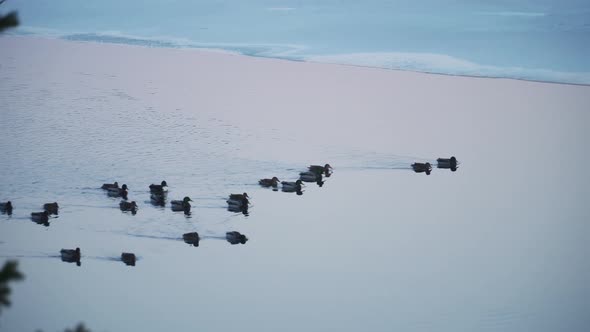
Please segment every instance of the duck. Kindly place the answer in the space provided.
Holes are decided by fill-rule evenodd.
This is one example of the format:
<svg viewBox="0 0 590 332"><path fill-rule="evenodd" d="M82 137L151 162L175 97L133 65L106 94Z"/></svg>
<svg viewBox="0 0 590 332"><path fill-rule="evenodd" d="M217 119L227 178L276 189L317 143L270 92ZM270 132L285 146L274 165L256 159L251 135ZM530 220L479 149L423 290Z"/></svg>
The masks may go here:
<svg viewBox="0 0 590 332"><path fill-rule="evenodd" d="M328 164L323 165L325 166L316 165L312 165L308 166L308 170L316 174L320 174L324 173L328 177L332 170L332 167Z"/></svg>
<svg viewBox="0 0 590 332"><path fill-rule="evenodd" d="M57 202L53 202L55 203L47 203L43 205L44 210L49 214L53 214L57 216L59 207Z"/></svg>
<svg viewBox="0 0 590 332"><path fill-rule="evenodd" d="M151 194L152 193L157 193L155 194L167 192L168 191L168 187L166 181L162 181L160 185L154 184L152 184L149 186Z"/></svg>
<svg viewBox="0 0 590 332"><path fill-rule="evenodd" d="M231 194L230 193L229 198L226 202L227 202L229 206L243 207L247 207L249 203L249 198L248 194L244 192L243 194Z"/></svg>
<svg viewBox="0 0 590 332"><path fill-rule="evenodd" d="M427 174L425 175L430 175L432 168L431 164L427 162L428 163L415 163L411 165L412 169L417 173L425 172Z"/></svg>
<svg viewBox="0 0 590 332"><path fill-rule="evenodd" d="M298 179L300 180L298 180L294 182L289 182L285 181L281 182L282 184L282 190L286 192L300 192L302 188L302 180Z"/></svg>
<svg viewBox="0 0 590 332"><path fill-rule="evenodd" d="M106 183L101 186L101 190L102 189L106 190L114 188L119 188L118 182L115 181L113 184L107 183Z"/></svg>
<svg viewBox="0 0 590 332"><path fill-rule="evenodd" d="M456 172L458 163L456 157L452 156L451 158L438 158L437 161L437 168L446 169L451 169L451 171Z"/></svg>
<svg viewBox="0 0 590 332"><path fill-rule="evenodd" d="M121 255L121 260L128 266L135 266L136 260L136 255L133 253L129 253L123 252Z"/></svg>
<svg viewBox="0 0 590 332"><path fill-rule="evenodd" d="M264 178L266 179L260 179L258 184L264 187L270 187L277 188L279 181L280 180L276 177L271 178L273 179Z"/></svg>
<svg viewBox="0 0 590 332"><path fill-rule="evenodd" d="M191 209L191 205L189 202L193 201L187 196L182 200L172 200L171 203L171 209L174 211L183 211L187 214L189 213Z"/></svg>
<svg viewBox="0 0 590 332"><path fill-rule="evenodd" d="M230 232L226 232L226 239L229 243L233 245L241 243L241 244L245 244L248 240L248 238L244 235L236 231L232 231Z"/></svg>
<svg viewBox="0 0 590 332"><path fill-rule="evenodd" d="M196 232L190 232L192 233L187 233L183 234L183 239L185 243L198 247L199 245L200 237L198 233Z"/></svg>
<svg viewBox="0 0 590 332"><path fill-rule="evenodd" d="M80 248L77 247L76 249L61 249L60 252L61 260L65 262L74 263L74 262L79 266L81 265L80 261L81 255Z"/></svg>
<svg viewBox="0 0 590 332"><path fill-rule="evenodd" d="M107 189L107 192L109 196L116 197L122 197L123 199L127 199L128 192L128 188L126 184L123 184L121 188L111 188Z"/></svg>
<svg viewBox="0 0 590 332"><path fill-rule="evenodd" d="M11 202L12 201L6 201L8 202L4 202L0 203L0 212L5 213L9 215L11 215L12 214L13 206Z"/></svg>
<svg viewBox="0 0 590 332"><path fill-rule="evenodd" d="M44 223L48 223L49 215L47 211L42 211L44 212L35 212L31 213L31 219L35 222L40 223L38 224Z"/></svg>
<svg viewBox="0 0 590 332"><path fill-rule="evenodd" d="M137 211L138 207L135 201L128 202L126 201L121 201L119 205L121 211L130 211L135 215Z"/></svg>

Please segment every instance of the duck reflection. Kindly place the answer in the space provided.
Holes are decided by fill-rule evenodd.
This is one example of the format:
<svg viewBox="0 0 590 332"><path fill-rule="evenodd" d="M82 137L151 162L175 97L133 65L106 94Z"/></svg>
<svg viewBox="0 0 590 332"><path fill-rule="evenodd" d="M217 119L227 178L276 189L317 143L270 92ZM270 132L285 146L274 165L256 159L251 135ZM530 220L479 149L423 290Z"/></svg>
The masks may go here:
<svg viewBox="0 0 590 332"><path fill-rule="evenodd" d="M107 195L111 197L122 197L123 199L127 199L128 193L128 188L126 184L123 184L121 188L108 188L107 191Z"/></svg>
<svg viewBox="0 0 590 332"><path fill-rule="evenodd" d="M248 205L228 205L228 211L236 213L241 213L245 215L245 216L249 216Z"/></svg>
<svg viewBox="0 0 590 332"><path fill-rule="evenodd" d="M164 192L160 194L156 194L152 193L150 196L150 203L155 206L161 207L165 207L167 196L166 192Z"/></svg>
<svg viewBox="0 0 590 332"><path fill-rule="evenodd" d="M324 180L323 182L323 177L322 173L316 173L309 171L305 172L301 172L300 175L300 180L304 182L314 182L320 187L322 187L325 182Z"/></svg>
<svg viewBox="0 0 590 332"><path fill-rule="evenodd" d="M282 191L285 192L294 192L298 195L302 195L303 194L302 187L302 180L298 179L300 180L298 180L294 182L289 182L285 181L281 182L282 186Z"/></svg>

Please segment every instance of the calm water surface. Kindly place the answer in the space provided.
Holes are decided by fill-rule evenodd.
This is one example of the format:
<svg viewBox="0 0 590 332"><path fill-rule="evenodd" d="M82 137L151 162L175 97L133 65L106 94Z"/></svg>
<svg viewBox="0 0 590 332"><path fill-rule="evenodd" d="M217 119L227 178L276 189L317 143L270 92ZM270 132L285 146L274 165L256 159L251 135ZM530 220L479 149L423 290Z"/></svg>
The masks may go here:
<svg viewBox="0 0 590 332"><path fill-rule="evenodd" d="M96 82L109 78L92 71L74 74L77 84L65 84L58 76L36 81L36 75L50 75L4 59L0 87L2 101L0 138L1 200L12 199L15 209L13 216L0 215L0 252L4 259L17 257L27 280L14 286L11 309L2 312L0 327L7 331L59 330L83 320L93 331L231 330L260 331L360 331L585 331L588 327L590 269L587 248L589 238L588 179L582 171L563 169L562 160L584 165L589 161L582 148L588 125L575 121L588 118L566 115L554 123L552 144L546 136L545 125L532 123L525 141L518 126L506 126L496 145L487 142L487 136L472 135L454 147L462 164L458 172L437 170L429 177L407 169L413 160L432 160L436 155L397 156L397 151L374 152L332 142L311 147L301 137L264 127L259 128L184 109L161 109L116 87L108 88ZM307 164L329 161L336 169L322 188L308 183L302 196L263 189L256 185L258 178L276 175L282 180L293 180ZM169 199L193 198L193 213L191 217L149 204L148 185L164 179L170 184ZM136 216L118 210L118 199L108 197L97 187L114 179L131 187L129 196L141 206ZM227 212L224 200L227 194L245 191L253 198L249 216ZM62 210L47 228L29 221L28 215L50 201L58 201ZM82 247L82 267L61 262L56 256L61 248ZM218 237L233 229L249 236L248 244L232 246ZM191 230L206 236L199 248L189 247L178 238ZM426 131L420 139L408 140L407 147L419 151L437 138ZM140 258L135 268L116 260L122 251L135 252ZM265 158L265 149L283 146L284 158ZM339 126L355 126L340 120ZM553 148L570 143L567 149Z"/></svg>

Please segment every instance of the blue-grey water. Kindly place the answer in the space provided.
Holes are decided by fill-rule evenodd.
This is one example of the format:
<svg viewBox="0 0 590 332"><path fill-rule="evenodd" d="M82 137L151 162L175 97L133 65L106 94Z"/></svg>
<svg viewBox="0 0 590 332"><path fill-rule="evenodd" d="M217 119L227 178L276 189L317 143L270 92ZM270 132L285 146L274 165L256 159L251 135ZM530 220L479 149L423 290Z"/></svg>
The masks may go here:
<svg viewBox="0 0 590 332"><path fill-rule="evenodd" d="M152 74L150 61L128 61L130 54L151 55L143 48L94 53L95 45L71 46L33 39L26 40L2 39L0 79L0 175L0 201L11 199L16 207L12 216L0 215L0 262L16 258L27 279L13 285L12 305L0 315L0 329L8 331L59 331L81 320L94 331L172 330L311 331L588 331L590 302L588 244L590 239L589 180L583 168L590 162L586 147L589 138L588 87L505 81L473 80L465 92L455 89L451 77L424 77L424 83L450 80L419 99L404 90L374 89L353 78L366 77L363 68L341 68L339 89L324 88L319 99L314 83L287 90L271 71L248 71L258 65L256 59L240 60L241 70L220 72L201 81L203 87L173 85L176 77L211 74L204 68L188 69L161 62L161 72ZM330 162L336 170L322 188L308 183L302 196L257 187L257 179L276 175L282 180L292 180L311 163ZM148 185L164 179L170 184L169 199L193 198L193 213L191 217L149 204ZM119 199L109 197L97 187L116 180L130 186L130 198L140 205L136 216L118 210ZM461 162L459 171L435 170L431 176L411 172L410 163L456 154ZM226 211L225 196L246 191L253 197L249 216ZM60 214L46 227L32 222L27 216L52 200L60 203ZM312 64L288 63L299 68L297 78L330 83ZM82 247L82 267L59 261L60 248ZM218 237L235 229L250 238L246 245L231 245ZM181 234L194 230L205 236L198 249L181 242ZM122 251L137 253L139 260L134 268L117 261ZM365 106L360 114L345 113L340 109L359 103ZM112 69L113 60L126 61L124 67ZM231 56L219 68L232 68ZM172 62L188 50L169 55ZM436 108L431 108L430 99L438 100ZM279 97L265 99L269 92Z"/></svg>
<svg viewBox="0 0 590 332"><path fill-rule="evenodd" d="M208 1L118 1L114 0L92 1L63 0L59 1L13 0L3 4L5 10L18 9L23 25L15 32L77 40L146 45L157 47L193 47L218 48L249 55L356 65L457 75L500 77L590 85L590 2L584 0L448 1L420 1L394 0L352 1L348 0L314 1L302 0Z"/></svg>

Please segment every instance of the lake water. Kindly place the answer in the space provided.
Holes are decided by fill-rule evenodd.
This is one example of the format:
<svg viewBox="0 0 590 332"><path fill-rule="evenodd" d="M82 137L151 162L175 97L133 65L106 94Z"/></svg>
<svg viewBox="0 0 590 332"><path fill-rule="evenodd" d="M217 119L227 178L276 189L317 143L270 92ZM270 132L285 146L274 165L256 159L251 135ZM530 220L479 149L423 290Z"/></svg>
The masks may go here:
<svg viewBox="0 0 590 332"><path fill-rule="evenodd" d="M328 68L340 76L341 87L317 91L328 76L320 65L247 59L234 72L229 56L218 79L204 68L173 71L173 65L160 62L166 75L153 76L136 55L152 56L156 50L138 48L110 49L106 58L94 51L112 45L69 45L79 57L70 59L63 47L35 48L48 41L33 40L27 47L16 48L6 39L0 74L0 139L1 201L12 200L15 208L13 216L0 215L0 252L4 259L17 258L27 280L13 285L12 306L1 314L0 327L7 331L56 331L82 320L94 331L170 330L319 331L585 331L588 327L590 265L588 259L590 182L582 167L590 162L585 146L588 141L587 87L473 79L465 92L443 82L464 82L462 78L434 76L423 79L424 85L437 84L441 88L421 99L386 88L373 91L364 85L365 68ZM282 180L293 180L308 164L330 162L336 170L322 188L308 183L302 196L259 188L257 179L276 175ZM191 217L149 204L148 185L165 179L170 184L169 200L189 196L194 200ZM116 180L131 187L129 196L141 207L136 215L120 212L117 199L108 197L98 186ZM411 172L410 163L456 154L461 162L459 171L435 170L431 176ZM281 71L260 71L258 66L297 67L304 84L298 90L281 88L285 82L268 78ZM249 216L226 211L225 196L246 191L253 198ZM27 216L52 200L60 203L60 214L45 227L32 222ZM82 266L64 263L57 256L60 248L82 247ZM233 246L219 237L231 230L247 234L249 242ZM197 231L206 237L196 249L179 240L184 232ZM134 268L117 261L123 251L135 252L140 258ZM535 96L515 108L513 93ZM369 106L361 112L343 111L356 103ZM197 80L187 88L172 84L185 78ZM180 50L169 59L198 56ZM217 85L223 85L228 95L213 95ZM427 101L434 99L441 108L427 108ZM127 64L113 70L113 60ZM388 117L376 116L383 106ZM375 73L386 78L398 72ZM280 95L265 101L266 93Z"/></svg>
<svg viewBox="0 0 590 332"><path fill-rule="evenodd" d="M283 0L227 1L121 1L109 0L90 2L67 0L56 2L30 0L8 1L3 7L7 10L18 9L23 25L16 32L76 40L164 47L193 47L216 48L256 56L346 64L457 75L503 77L590 85L590 4L582 0L555 1L551 0L485 1L382 1L287 1Z"/></svg>

